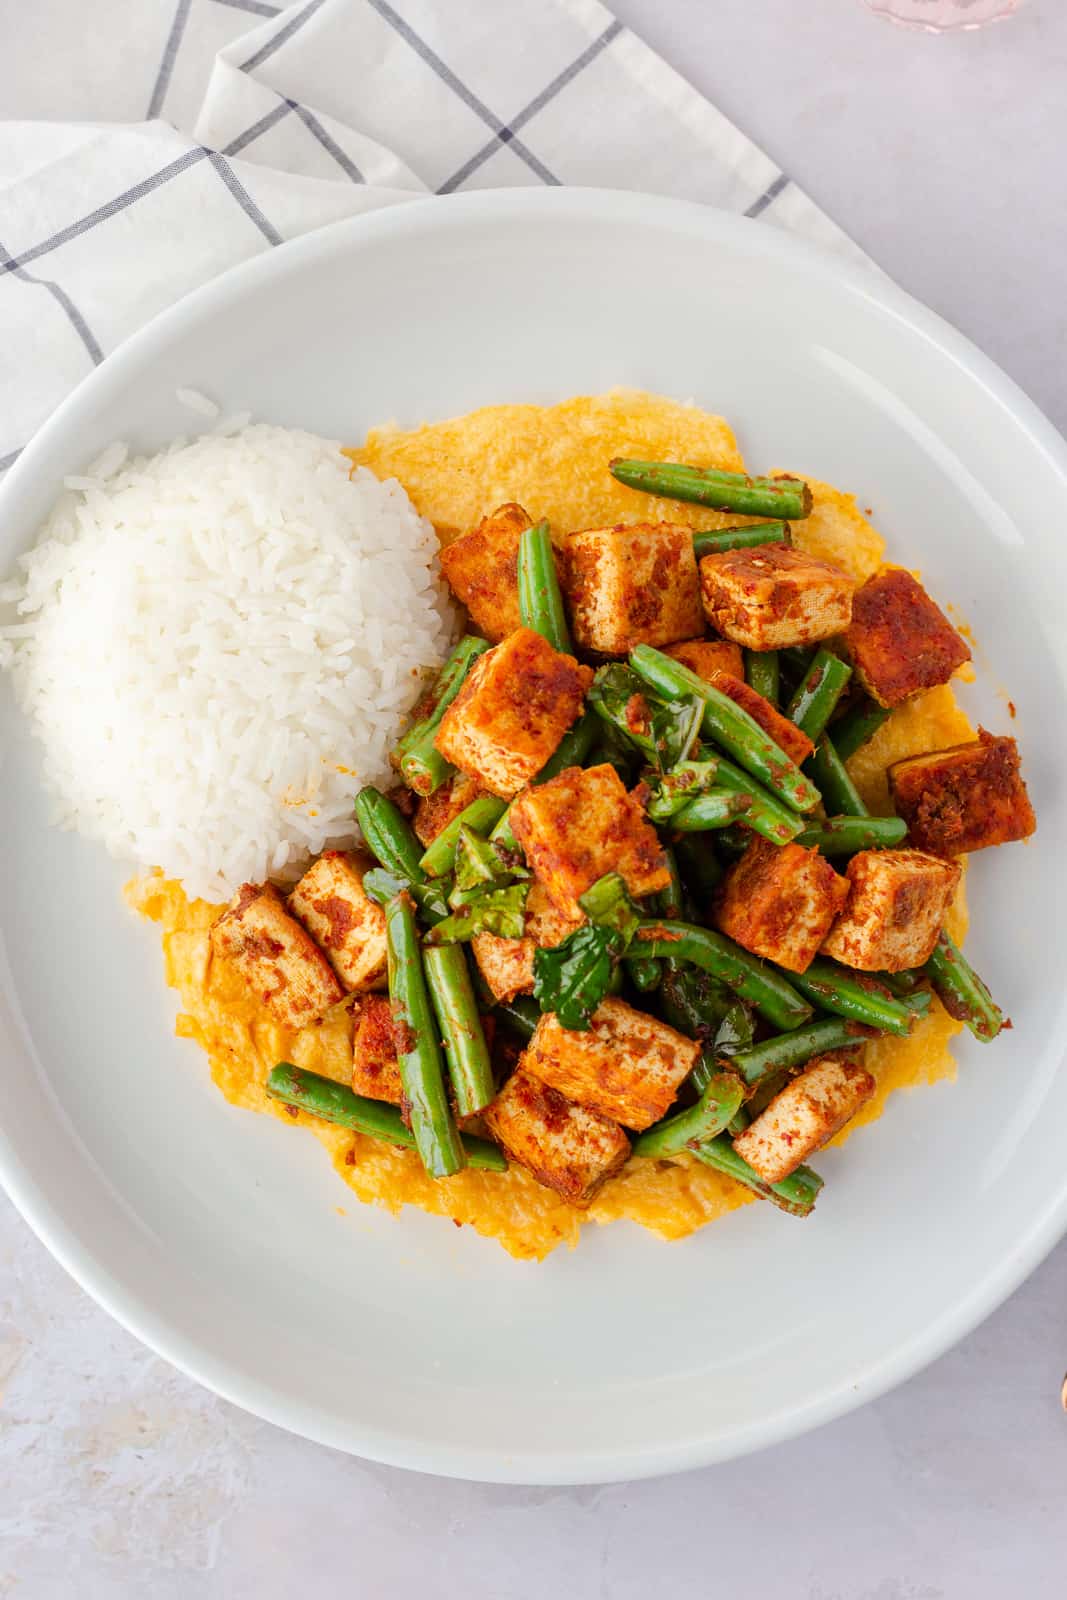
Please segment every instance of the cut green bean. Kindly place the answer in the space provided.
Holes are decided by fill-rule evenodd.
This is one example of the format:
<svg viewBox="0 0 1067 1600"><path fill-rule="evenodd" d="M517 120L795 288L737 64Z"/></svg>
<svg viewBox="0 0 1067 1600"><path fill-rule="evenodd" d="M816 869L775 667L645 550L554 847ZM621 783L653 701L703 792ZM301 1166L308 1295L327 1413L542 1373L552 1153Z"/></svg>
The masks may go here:
<svg viewBox="0 0 1067 1600"><path fill-rule="evenodd" d="M684 833L706 831L725 827L746 814L754 798L751 793L735 791L724 786L714 788L690 801L670 818L669 828Z"/></svg>
<svg viewBox="0 0 1067 1600"><path fill-rule="evenodd" d="M825 855L851 855L863 850L894 847L902 843L907 833L906 823L899 817L832 816L811 822L796 836L796 842L806 847L816 847Z"/></svg>
<svg viewBox="0 0 1067 1600"><path fill-rule="evenodd" d="M744 666L746 683L774 706L778 707L780 692L780 666L778 652L774 650L764 651L756 651L746 649L744 653Z"/></svg>
<svg viewBox="0 0 1067 1600"><path fill-rule="evenodd" d="M704 921L713 895L723 878L723 869L709 840L701 839L699 835L684 834L675 841L674 847L677 869L698 912L697 921ZM657 901L656 913L668 916L682 917L683 906L680 901L676 912L666 908Z"/></svg>
<svg viewBox="0 0 1067 1600"><path fill-rule="evenodd" d="M925 975L921 969L911 969L898 972L882 972L877 974L879 980L898 997L906 997L918 990L925 980Z"/></svg>
<svg viewBox="0 0 1067 1600"><path fill-rule="evenodd" d="M638 991L643 994L653 992L659 988L663 974L662 964L653 958L641 957L628 958L625 963L630 980Z"/></svg>
<svg viewBox="0 0 1067 1600"><path fill-rule="evenodd" d="M424 797L435 792L455 770L436 747L435 738L446 710L455 698L476 660L489 649L488 641L467 635L448 658L433 690L433 708L429 715L409 730L396 749L401 773L409 788Z"/></svg>
<svg viewBox="0 0 1067 1600"><path fill-rule="evenodd" d="M824 735L817 743L814 753L804 764L803 770L814 782L822 798L828 814L862 817L870 815L867 807L828 736Z"/></svg>
<svg viewBox="0 0 1067 1600"><path fill-rule="evenodd" d="M350 1128L367 1136L409 1149L416 1149L414 1134L404 1123L399 1108L388 1103L359 1096L344 1084L286 1063L279 1063L269 1074L266 1087L269 1096L305 1111L319 1119ZM502 1172L507 1171L507 1161L500 1147L486 1139L465 1134L460 1140L467 1163L472 1169Z"/></svg>
<svg viewBox="0 0 1067 1600"><path fill-rule="evenodd" d="M825 731L840 698L852 675L852 668L839 657L824 648L819 650L791 699L786 714L813 742L817 742Z"/></svg>
<svg viewBox="0 0 1067 1600"><path fill-rule="evenodd" d="M694 553L698 561L705 556L740 548L751 548L774 543L788 546L792 544L790 524L784 521L768 521L757 524L695 532L693 536Z"/></svg>
<svg viewBox="0 0 1067 1600"><path fill-rule="evenodd" d="M438 1022L457 1112L460 1117L472 1116L483 1109L495 1096L494 1079L487 1045L465 955L459 944L424 949L423 960L427 984Z"/></svg>
<svg viewBox="0 0 1067 1600"><path fill-rule="evenodd" d="M744 1086L734 1073L720 1072L709 1080L695 1104L660 1121L640 1134L633 1143L632 1155L644 1158L661 1158L677 1154L688 1146L705 1143L723 1131L740 1108L745 1096Z"/></svg>
<svg viewBox="0 0 1067 1600"><path fill-rule="evenodd" d="M740 514L794 520L806 518L812 510L812 493L804 481L785 477L754 477L744 474L670 463L617 459L610 462L610 470L617 480L633 488L658 497L682 500Z"/></svg>
<svg viewBox="0 0 1067 1600"><path fill-rule="evenodd" d="M751 796L745 815L745 826L778 846L787 844L799 835L805 826L805 821L738 766L719 757L716 774L716 786L738 790ZM722 842L725 833L733 833L733 828L716 834L717 842ZM746 834L742 851L750 841Z"/></svg>
<svg viewBox="0 0 1067 1600"><path fill-rule="evenodd" d="M463 1168L464 1157L445 1088L444 1070L437 1028L426 983L412 900L405 894L399 894L386 906L386 924L389 994L392 1003L399 1072L406 1101L410 1103L410 1118L415 1144L427 1173L434 1178L451 1175Z"/></svg>
<svg viewBox="0 0 1067 1600"><path fill-rule="evenodd" d="M478 835L485 835L499 820L507 810L507 802L491 795L482 795L468 805L437 835L421 857L419 864L424 872L435 878L443 877L452 870L462 828L468 828Z"/></svg>
<svg viewBox="0 0 1067 1600"><path fill-rule="evenodd" d="M692 963L704 969L750 1004L774 1027L788 1030L805 1022L812 1016L812 1008L783 977L767 964L721 934L689 923L666 920L641 922L631 948L634 953Z"/></svg>
<svg viewBox="0 0 1067 1600"><path fill-rule="evenodd" d="M910 1031L914 1014L911 1008L894 996L889 988L870 975L852 970L826 958L816 957L803 974L789 973L790 982L819 1009L844 1018L850 1018L891 1034L905 1037Z"/></svg>
<svg viewBox="0 0 1067 1600"><path fill-rule="evenodd" d="M368 786L359 791L354 802L355 816L368 847L380 863L392 872L415 883L425 882L425 875L421 863L422 848L409 823L392 801L375 788Z"/></svg>
<svg viewBox="0 0 1067 1600"><path fill-rule="evenodd" d="M739 705L680 663L647 645L640 644L630 652L630 663L639 676L662 695L677 699L692 696L702 700L704 708L703 729L705 736L724 749L776 797L797 812L809 812L819 803L819 792L791 759Z"/></svg>
<svg viewBox="0 0 1067 1600"><path fill-rule="evenodd" d="M890 717L892 711L879 705L868 697L841 716L833 725L832 734L835 747L841 760L848 761L878 730Z"/></svg>
<svg viewBox="0 0 1067 1600"><path fill-rule="evenodd" d="M540 634L555 650L568 655L574 651L564 609L548 522L543 520L522 533L518 552L518 578L520 615L525 626Z"/></svg>
<svg viewBox="0 0 1067 1600"><path fill-rule="evenodd" d="M944 1008L952 1017L965 1023L974 1036L983 1041L993 1040L1007 1024L984 982L970 965L960 948L946 932L942 931L934 952L924 970Z"/></svg>
<svg viewBox="0 0 1067 1600"><path fill-rule="evenodd" d="M802 1165L781 1182L768 1185L734 1149L729 1134L720 1134L717 1138L693 1149L692 1153L705 1164L751 1189L759 1196L772 1202L776 1207L793 1215L804 1216L810 1214L824 1181L811 1169Z"/></svg>
<svg viewBox="0 0 1067 1600"><path fill-rule="evenodd" d="M732 1055L729 1062L731 1069L741 1074L747 1084L756 1084L770 1074L799 1066L816 1056L860 1043L871 1034L863 1025L846 1018L829 1018L812 1021Z"/></svg>

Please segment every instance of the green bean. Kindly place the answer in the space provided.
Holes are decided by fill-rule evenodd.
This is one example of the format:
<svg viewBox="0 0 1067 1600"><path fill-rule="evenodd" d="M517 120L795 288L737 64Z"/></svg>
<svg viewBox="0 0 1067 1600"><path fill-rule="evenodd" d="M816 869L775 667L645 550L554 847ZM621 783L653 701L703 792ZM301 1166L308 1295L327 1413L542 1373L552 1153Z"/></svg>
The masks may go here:
<svg viewBox="0 0 1067 1600"><path fill-rule="evenodd" d="M846 1018L828 1018L810 1022L733 1055L730 1059L730 1067L741 1074L747 1084L754 1085L769 1074L799 1066L816 1056L857 1044L871 1035L864 1026Z"/></svg>
<svg viewBox="0 0 1067 1600"><path fill-rule="evenodd" d="M574 653L566 618L555 563L555 557L547 521L543 520L521 534L518 557L518 580L520 613L525 626L540 634L556 651L568 654Z"/></svg>
<svg viewBox="0 0 1067 1600"><path fill-rule="evenodd" d="M724 827L747 813L753 797L750 793L736 791L723 786L712 788L687 803L671 817L668 825L673 830L684 833L706 831Z"/></svg>
<svg viewBox="0 0 1067 1600"><path fill-rule="evenodd" d="M812 1017L812 1008L780 974L722 934L687 923L667 920L641 922L631 949L647 955L690 962L704 969L754 1007L772 1026L785 1029L804 1023Z"/></svg>
<svg viewBox="0 0 1067 1600"><path fill-rule="evenodd" d="M758 524L695 532L693 536L694 553L698 561L705 556L739 548L749 548L775 543L787 546L792 544L790 523L782 521L766 521Z"/></svg>
<svg viewBox="0 0 1067 1600"><path fill-rule="evenodd" d="M752 477L745 474L671 463L616 459L610 462L610 470L617 480L633 488L655 496L693 502L740 514L797 520L808 516L812 508L812 493L804 481L789 478Z"/></svg>
<svg viewBox="0 0 1067 1600"><path fill-rule="evenodd" d="M453 1174L463 1168L464 1156L445 1090L443 1065L437 1029L426 984L412 902L406 894L399 894L386 906L386 923L389 991L393 1009L398 1065L405 1098L409 1102L412 1132L419 1155L428 1174L434 1178Z"/></svg>
<svg viewBox="0 0 1067 1600"><path fill-rule="evenodd" d="M802 846L819 848L824 855L851 855L863 850L895 847L903 841L908 829L902 818L894 817L832 816L809 823L796 837L796 842Z"/></svg>
<svg viewBox="0 0 1067 1600"><path fill-rule="evenodd" d="M746 649L744 653L744 666L746 683L774 706L779 705L780 687L780 664L777 650L757 651Z"/></svg>
<svg viewBox="0 0 1067 1600"><path fill-rule="evenodd" d="M465 827L483 836L502 817L508 807L506 802L493 795L482 795L470 803L437 835L421 857L419 864L424 872L435 878L443 877L453 869L461 831Z"/></svg>
<svg viewBox="0 0 1067 1600"><path fill-rule="evenodd" d="M400 770L408 786L421 795L431 795L454 770L437 749L434 740L446 710L455 698L476 660L490 648L487 640L468 635L461 640L445 662L432 691L432 710L410 728L400 741L394 754L398 757Z"/></svg>
<svg viewBox="0 0 1067 1600"><path fill-rule="evenodd" d="M828 813L866 818L870 813L830 739L825 735L817 742L814 754L805 762L803 770L815 783Z"/></svg>
<svg viewBox="0 0 1067 1600"><path fill-rule="evenodd" d="M322 1120L351 1128L363 1134L397 1146L416 1149L413 1132L404 1124L399 1108L388 1103L359 1096L344 1084L281 1062L269 1074L266 1087L269 1096L305 1111ZM472 1169L502 1172L507 1170L506 1157L496 1144L486 1139L466 1135L460 1140L467 1163Z"/></svg>
<svg viewBox="0 0 1067 1600"><path fill-rule="evenodd" d="M510 1001L497 1002L493 1012L511 1029L526 1041L532 1038L540 1020L541 1012L539 1007L533 999L525 995L520 995Z"/></svg>
<svg viewBox="0 0 1067 1600"><path fill-rule="evenodd" d="M496 1095L489 1053L465 955L459 944L424 948L423 961L427 984L439 1026L457 1113L461 1117L471 1116L482 1110Z"/></svg>
<svg viewBox="0 0 1067 1600"><path fill-rule="evenodd" d="M791 698L786 714L814 743L820 739L852 674L851 666L827 649L821 648L816 654L804 677Z"/></svg>
<svg viewBox="0 0 1067 1600"><path fill-rule="evenodd" d="M733 860L739 859L745 853L752 841L753 835L750 829L750 818L748 826L734 825L716 832L715 837L715 848ZM797 830L789 838L782 840L774 840L775 843L788 843L794 838L801 837L806 830Z"/></svg>
<svg viewBox="0 0 1067 1600"><path fill-rule="evenodd" d="M358 791L354 804L355 816L368 847L380 863L390 871L414 883L425 883L425 875L421 863L422 848L410 825L396 806L388 797L373 787L367 786Z"/></svg>
<svg viewBox="0 0 1067 1600"><path fill-rule="evenodd" d="M753 1169L733 1148L729 1134L721 1134L715 1139L693 1149L692 1153L705 1164L751 1189L762 1198L769 1200L778 1208L793 1215L802 1216L810 1214L824 1181L811 1169L800 1165L786 1179L771 1185L766 1184Z"/></svg>
<svg viewBox="0 0 1067 1600"><path fill-rule="evenodd" d="M719 757L716 775L717 787L731 788L751 796L745 816L745 826L778 846L787 844L797 837L805 826L804 820L745 772L724 758ZM716 842L722 842L725 834L732 834L734 829L717 832ZM742 851L751 839L746 835Z"/></svg>
<svg viewBox="0 0 1067 1600"><path fill-rule="evenodd" d="M789 977L794 986L819 1009L844 1018L850 1018L894 1035L905 1036L910 1032L914 1011L893 995L890 989L870 975L850 970L826 958L816 957L803 974L790 973Z"/></svg>
<svg viewBox="0 0 1067 1600"><path fill-rule="evenodd" d="M921 969L911 969L892 973L884 972L877 974L879 981L892 991L897 997L906 997L918 990L925 980L925 976Z"/></svg>
<svg viewBox="0 0 1067 1600"><path fill-rule="evenodd" d="M720 1072L710 1079L694 1105L663 1119L640 1134L633 1143L632 1155L643 1158L661 1158L677 1154L688 1146L704 1143L723 1131L738 1111L744 1099L744 1086L732 1072Z"/></svg>
<svg viewBox="0 0 1067 1600"><path fill-rule="evenodd" d="M630 652L630 663L634 670L659 693L677 699L692 696L702 699L704 707L703 730L705 735L730 753L742 767L794 811L808 812L818 804L819 792L790 758L740 706L680 663L647 645L640 644Z"/></svg>
<svg viewBox="0 0 1067 1600"><path fill-rule="evenodd" d="M723 878L723 871L710 841L693 834L683 834L674 843L676 867L699 913L697 920L704 921L712 896ZM680 901L677 910L668 909L657 901L655 909L658 915L681 917L683 907Z"/></svg>
<svg viewBox="0 0 1067 1600"><path fill-rule="evenodd" d="M662 964L653 958L636 957L626 960L627 972L635 988L641 993L651 993L658 989L661 983L663 974Z"/></svg>
<svg viewBox="0 0 1067 1600"><path fill-rule="evenodd" d="M970 965L960 948L943 930L934 952L924 970L944 1008L954 1018L964 1022L975 1037L983 1041L993 1040L1007 1024L984 982Z"/></svg>
<svg viewBox="0 0 1067 1600"><path fill-rule="evenodd" d="M833 725L832 733L835 747L841 760L848 761L878 730L889 718L891 711L878 705L871 699L865 698L836 721Z"/></svg>

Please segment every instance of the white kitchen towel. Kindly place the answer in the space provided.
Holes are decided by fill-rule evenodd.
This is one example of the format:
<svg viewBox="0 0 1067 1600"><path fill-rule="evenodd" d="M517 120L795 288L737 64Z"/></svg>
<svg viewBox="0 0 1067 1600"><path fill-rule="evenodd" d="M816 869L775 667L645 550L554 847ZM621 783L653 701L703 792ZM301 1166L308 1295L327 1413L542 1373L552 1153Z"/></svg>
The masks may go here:
<svg viewBox="0 0 1067 1600"><path fill-rule="evenodd" d="M284 7L255 0L35 0L6 25L0 67L0 208L0 473L68 391L126 337L163 308L234 263L336 219L422 195L531 184L569 184L649 191L712 204L791 229L855 259L867 258L760 150L596 0L306 0Z"/></svg>

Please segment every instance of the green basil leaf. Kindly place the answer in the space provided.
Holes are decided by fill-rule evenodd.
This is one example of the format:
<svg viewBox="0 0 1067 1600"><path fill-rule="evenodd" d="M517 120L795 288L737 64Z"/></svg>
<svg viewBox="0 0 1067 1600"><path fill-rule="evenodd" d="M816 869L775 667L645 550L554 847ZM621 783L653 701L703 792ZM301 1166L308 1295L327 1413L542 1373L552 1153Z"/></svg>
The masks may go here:
<svg viewBox="0 0 1067 1600"><path fill-rule="evenodd" d="M713 760L682 760L670 772L659 774L650 771L642 775L651 795L645 807L649 818L655 822L666 822L695 797L706 792L714 786L718 763Z"/></svg>
<svg viewBox="0 0 1067 1600"><path fill-rule="evenodd" d="M703 718L703 704L695 695L669 701L655 692L623 663L611 663L599 669L589 692L588 703L606 723L638 750L661 772L666 772L688 757L699 735Z"/></svg>
<svg viewBox="0 0 1067 1600"><path fill-rule="evenodd" d="M534 995L542 1010L554 1012L562 1027L576 1031L587 1031L593 1014L607 993L615 971L615 947L618 937L612 929L588 924L572 933L555 949L536 948L534 962Z"/></svg>
<svg viewBox="0 0 1067 1600"><path fill-rule="evenodd" d="M505 938L519 939L525 935L525 909L529 883L514 883L506 886L481 890L466 895L449 916L435 925L427 936L427 942L434 945L469 941L476 933L489 932Z"/></svg>

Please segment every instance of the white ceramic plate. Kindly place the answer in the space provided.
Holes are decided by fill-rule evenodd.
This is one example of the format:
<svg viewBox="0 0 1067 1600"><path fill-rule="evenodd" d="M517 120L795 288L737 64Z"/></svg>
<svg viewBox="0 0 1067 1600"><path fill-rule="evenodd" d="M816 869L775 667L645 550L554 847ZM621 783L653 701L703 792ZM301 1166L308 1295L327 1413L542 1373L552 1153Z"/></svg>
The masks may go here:
<svg viewBox="0 0 1067 1600"><path fill-rule="evenodd" d="M689 398L730 418L751 464L794 468L857 490L901 562L922 568L934 593L954 602L976 631L979 683L965 699L990 727L1018 732L1040 821L1039 843L976 857L971 880L973 956L1016 1022L993 1047L961 1040L959 1082L896 1097L877 1126L818 1161L827 1186L809 1222L755 1205L678 1245L629 1226L588 1229L577 1252L519 1265L493 1243L410 1210L399 1220L355 1202L311 1137L225 1105L196 1047L176 1041L155 931L128 914L118 895L124 873L97 849L47 828L35 752L4 699L0 825L3 852L0 1167L11 1195L52 1251L112 1313L177 1365L250 1410L332 1446L432 1472L520 1482L596 1481L669 1471L727 1458L828 1420L899 1382L970 1329L1022 1280L1067 1226L1063 982L1054 964L1066 888L1062 739L1067 563L1067 448L1019 391L955 332L876 276L849 271L770 228L673 202L615 193L515 190L403 206L322 231L242 267L183 302L112 356L64 405L21 458L3 491L0 569L29 542L60 481L116 436L154 447L190 425L173 392L193 384L232 408L356 441L369 424L393 417L408 425L497 401L551 399L626 383Z"/></svg>

